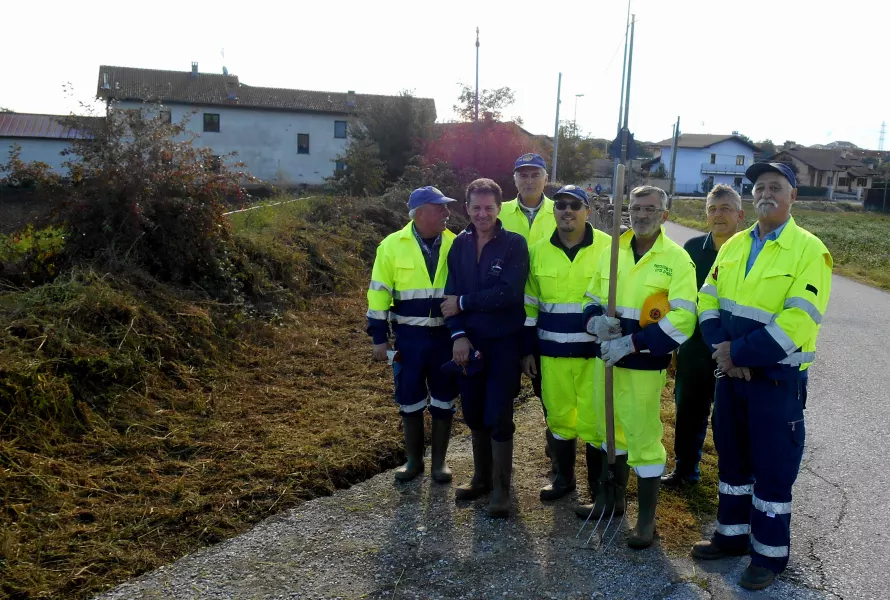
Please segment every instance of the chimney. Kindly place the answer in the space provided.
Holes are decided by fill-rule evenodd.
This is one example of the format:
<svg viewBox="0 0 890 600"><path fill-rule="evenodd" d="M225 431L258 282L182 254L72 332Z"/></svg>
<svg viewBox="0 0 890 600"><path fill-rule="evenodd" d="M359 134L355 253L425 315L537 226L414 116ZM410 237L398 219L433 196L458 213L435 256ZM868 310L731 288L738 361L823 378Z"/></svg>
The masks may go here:
<svg viewBox="0 0 890 600"><path fill-rule="evenodd" d="M191 64L191 76L195 78L198 74L198 62L193 61Z"/></svg>
<svg viewBox="0 0 890 600"><path fill-rule="evenodd" d="M347 107L351 108L355 108L356 104L356 100L355 91L349 90L346 97L346 103Z"/></svg>

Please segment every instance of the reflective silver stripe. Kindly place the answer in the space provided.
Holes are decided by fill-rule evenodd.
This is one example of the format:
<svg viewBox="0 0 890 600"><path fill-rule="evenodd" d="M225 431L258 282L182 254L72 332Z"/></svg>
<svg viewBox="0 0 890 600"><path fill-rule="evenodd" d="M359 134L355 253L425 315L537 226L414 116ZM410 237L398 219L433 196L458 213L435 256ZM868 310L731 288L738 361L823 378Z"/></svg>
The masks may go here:
<svg viewBox="0 0 890 600"><path fill-rule="evenodd" d="M595 342L597 338L587 333L560 333L539 329L538 330L538 338L547 341L553 341L559 343L580 343Z"/></svg>
<svg viewBox="0 0 890 600"><path fill-rule="evenodd" d="M719 308L726 311L731 313L736 304L735 301L731 300L727 298L719 298L718 303L719 301Z"/></svg>
<svg viewBox="0 0 890 600"><path fill-rule="evenodd" d="M427 400L426 398L421 401L411 405L400 405L400 413L411 413L426 408L427 404Z"/></svg>
<svg viewBox="0 0 890 600"><path fill-rule="evenodd" d="M751 484L736 486L732 486L720 480L718 488L718 492L721 494L737 496L742 495L753 495L753 485Z"/></svg>
<svg viewBox="0 0 890 600"><path fill-rule="evenodd" d="M784 309L795 308L803 310L809 315L816 324L821 324L823 316L821 312L809 301L800 297L790 297L785 300L784 305Z"/></svg>
<svg viewBox="0 0 890 600"><path fill-rule="evenodd" d="M391 320L399 324L415 326L419 326L434 327L443 326L445 322L444 318L437 317L437 318L403 316L390 312Z"/></svg>
<svg viewBox="0 0 890 600"><path fill-rule="evenodd" d="M720 315L719 310L715 309L707 309L709 310L702 311L699 315L699 323L702 323L707 320L712 319L719 319Z"/></svg>
<svg viewBox="0 0 890 600"><path fill-rule="evenodd" d="M641 313L640 309L630 307L618 306L617 305L616 309L619 314L620 312L620 318L636 320L638 321L640 319Z"/></svg>
<svg viewBox="0 0 890 600"><path fill-rule="evenodd" d="M552 303L540 302L540 309L542 312L554 314L581 314L583 310L581 303Z"/></svg>
<svg viewBox="0 0 890 600"><path fill-rule="evenodd" d="M661 330L673 340L679 344L682 344L690 338L674 326L668 318L663 318L657 323Z"/></svg>
<svg viewBox="0 0 890 600"><path fill-rule="evenodd" d="M798 347L792 339L781 328L776 322L771 322L764 328L768 334L772 337L787 355L790 356Z"/></svg>
<svg viewBox="0 0 890 600"><path fill-rule="evenodd" d="M764 513L783 514L791 514L792 510L792 502L771 502L763 500L754 495L752 500L754 508Z"/></svg>
<svg viewBox="0 0 890 600"><path fill-rule="evenodd" d="M816 352L795 352L778 363L780 364L785 364L794 366L798 366L802 364L811 363L815 361L816 356Z"/></svg>
<svg viewBox="0 0 890 600"><path fill-rule="evenodd" d="M675 299L670 301L670 306L672 310L681 308L687 310L697 316L698 311L695 303L691 301L680 299Z"/></svg>
<svg viewBox="0 0 890 600"><path fill-rule="evenodd" d="M708 295L712 296L716 298L718 294L716 286L706 283L700 288L699 293Z"/></svg>
<svg viewBox="0 0 890 600"><path fill-rule="evenodd" d="M752 549L759 554L766 557L781 558L789 556L789 546L770 546L760 543L751 533L750 538L750 544Z"/></svg>
<svg viewBox="0 0 890 600"><path fill-rule="evenodd" d="M743 535L750 535L750 524L725 525L717 521L716 532L728 537Z"/></svg>
<svg viewBox="0 0 890 600"><path fill-rule="evenodd" d="M401 300L410 300L423 299L440 298L444 298L444 289L436 288L429 288L427 289L418 289L401 291L397 290L393 292L393 298Z"/></svg>
<svg viewBox="0 0 890 600"><path fill-rule="evenodd" d="M367 318L372 319L386 320L389 315L389 311L371 310L369 309L366 314Z"/></svg>
<svg viewBox="0 0 890 600"><path fill-rule="evenodd" d="M430 397L430 406L442 409L447 410L453 409L455 407L457 398L455 398L450 401L443 401Z"/></svg>
<svg viewBox="0 0 890 600"><path fill-rule="evenodd" d="M369 290L372 291L385 291L392 295L393 289L389 286L381 282L372 280L370 283Z"/></svg>
<svg viewBox="0 0 890 600"><path fill-rule="evenodd" d="M524 297L524 304L533 306L537 306L540 302L538 298L527 294L525 294Z"/></svg>
<svg viewBox="0 0 890 600"><path fill-rule="evenodd" d="M537 325L537 318L531 317L526 317L524 325L527 326L533 327Z"/></svg>
<svg viewBox="0 0 890 600"><path fill-rule="evenodd" d="M719 303L720 309L729 312L734 316L750 319L764 324L768 324L775 318L776 314L757 308L739 304L732 300L725 298L719 298Z"/></svg>
<svg viewBox="0 0 890 600"><path fill-rule="evenodd" d="M594 295L589 292L585 292L585 296L593 301L598 304L601 304L601 300L600 297Z"/></svg>

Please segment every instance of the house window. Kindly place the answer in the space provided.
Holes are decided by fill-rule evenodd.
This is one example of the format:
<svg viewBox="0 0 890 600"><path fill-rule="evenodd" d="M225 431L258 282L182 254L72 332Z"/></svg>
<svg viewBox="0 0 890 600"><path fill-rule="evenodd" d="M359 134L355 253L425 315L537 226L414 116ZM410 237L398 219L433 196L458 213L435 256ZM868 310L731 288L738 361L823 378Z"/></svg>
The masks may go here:
<svg viewBox="0 0 890 600"><path fill-rule="evenodd" d="M734 180L734 187L740 189L741 189L742 185L743 178L741 177L735 177Z"/></svg>
<svg viewBox="0 0 890 600"><path fill-rule="evenodd" d="M347 138L347 121L334 121L334 138Z"/></svg>
<svg viewBox="0 0 890 600"><path fill-rule="evenodd" d="M827 178L827 185L832 185L833 181L833 177L832 175L828 175Z"/></svg>
<svg viewBox="0 0 890 600"><path fill-rule="evenodd" d="M848 184L848 179L845 177L839 177L838 180L838 186L847 186Z"/></svg>
<svg viewBox="0 0 890 600"><path fill-rule="evenodd" d="M172 124L172 111L169 109L160 109L158 118L160 122L166 124Z"/></svg>
<svg viewBox="0 0 890 600"><path fill-rule="evenodd" d="M220 115L217 113L203 113L203 132L220 132Z"/></svg>
<svg viewBox="0 0 890 600"><path fill-rule="evenodd" d="M335 161L335 171L341 171L345 170L346 166L344 162L340 161Z"/></svg>
<svg viewBox="0 0 890 600"><path fill-rule="evenodd" d="M857 180L857 186L860 187L866 187L867 185L867 178L861 177L860 176Z"/></svg>
<svg viewBox="0 0 890 600"><path fill-rule="evenodd" d="M745 159L744 155L737 155L736 158L736 165L739 166L743 166L745 163Z"/></svg>
<svg viewBox="0 0 890 600"><path fill-rule="evenodd" d="M710 164L716 164L716 154L712 153L710 156Z"/></svg>
<svg viewBox="0 0 890 600"><path fill-rule="evenodd" d="M299 133L301 134L297 134L297 154L309 154L310 143L309 140L309 134Z"/></svg>

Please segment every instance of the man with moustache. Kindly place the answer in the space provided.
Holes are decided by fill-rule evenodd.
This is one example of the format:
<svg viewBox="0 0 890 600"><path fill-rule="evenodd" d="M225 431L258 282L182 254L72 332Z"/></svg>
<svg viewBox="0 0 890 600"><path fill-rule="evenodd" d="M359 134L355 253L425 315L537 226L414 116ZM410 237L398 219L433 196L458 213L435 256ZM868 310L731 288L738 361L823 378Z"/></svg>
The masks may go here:
<svg viewBox="0 0 890 600"><path fill-rule="evenodd" d="M676 409L674 446L675 466L673 473L662 477L662 485L675 488L688 484L697 484L700 478L699 467L702 449L706 436L709 416L714 394L715 381L714 372L717 366L711 356L714 350L706 346L697 323L693 336L678 349L674 394ZM706 200L706 216L710 233L692 238L683 246L696 266L697 287L702 286L717 256L718 251L737 231L744 217L740 195L730 185L718 184L711 189Z"/></svg>
<svg viewBox="0 0 890 600"><path fill-rule="evenodd" d="M795 174L787 164L773 162L752 164L745 176L754 183L753 193L758 222L723 245L699 294L699 319L703 340L713 349L718 368L713 424L715 444L718 453L719 499L716 531L711 539L694 544L692 556L703 560L748 554L752 557L738 584L753 591L769 586L789 561L792 487L799 470L805 442L804 410L807 396L807 370L815 359L817 337L830 297L833 260L825 245L815 236L797 225L789 210L797 195Z"/></svg>
<svg viewBox="0 0 890 600"><path fill-rule="evenodd" d="M471 223L455 240L448 257L448 277L441 309L453 339L453 362L465 370L458 377L463 415L472 433L474 474L470 482L456 490L456 500L471 500L492 491L487 511L490 517L503 518L509 516L513 447L513 400L519 392L521 373L520 360L521 336L524 322L523 293L528 274L528 249L524 237L504 229L499 217L502 201L501 188L492 180L483 178L471 182L466 190L467 210Z"/></svg>
<svg viewBox="0 0 890 600"><path fill-rule="evenodd" d="M541 240L529 247L529 275L525 293L526 314L522 369L531 379L535 374L535 354L540 354L542 397L557 470L554 480L540 491L541 501L557 500L576 488L575 469L577 438L592 439L594 380L593 370L597 347L595 338L583 329L580 317L586 290L603 253L608 253L612 239L607 233L594 230L587 220L590 213L590 201L584 189L568 184L554 195L554 214L557 226L550 238ZM590 462L597 469L600 465L599 456ZM583 422L590 430L579 429Z"/></svg>
<svg viewBox="0 0 890 600"><path fill-rule="evenodd" d="M432 419L431 475L435 482L448 483L452 476L445 460L458 393L455 377L441 373L441 365L451 359L451 341L440 307L448 274L447 256L456 236L445 227L450 214L448 204L455 201L431 185L412 191L408 204L410 221L407 226L385 238L378 247L368 293L367 331L374 341L373 361L388 361L390 322L399 359L393 362L395 397L402 418L407 464L395 471L396 481L410 481L424 471L424 411L428 406Z"/></svg>
<svg viewBox="0 0 890 600"><path fill-rule="evenodd" d="M695 267L686 251L667 237L662 226L668 216L666 192L654 186L642 186L630 191L631 228L620 237L617 274L611 274L610 253L603 253L587 293L589 301L584 310L583 320L586 330L600 339L600 359L595 359L595 436L588 440L592 454L600 459L599 480L590 484L596 492L593 504L578 507L575 512L582 518L624 513L625 491L631 467L637 473L638 519L627 540L629 548L641 549L650 546L655 536L655 514L660 483L665 468L666 453L661 441L660 400L673 350L688 340L694 330L696 311ZM605 446L606 435L604 378L606 366L613 367L613 386L616 456L611 478ZM610 277L617 277L616 318L607 317L607 306Z"/></svg>

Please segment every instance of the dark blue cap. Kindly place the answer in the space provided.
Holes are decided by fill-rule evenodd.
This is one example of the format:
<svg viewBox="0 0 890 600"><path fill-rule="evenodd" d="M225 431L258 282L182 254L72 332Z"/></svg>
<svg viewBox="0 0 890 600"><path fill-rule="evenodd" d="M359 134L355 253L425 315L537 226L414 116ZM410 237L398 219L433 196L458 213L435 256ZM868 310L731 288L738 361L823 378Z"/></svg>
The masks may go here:
<svg viewBox="0 0 890 600"><path fill-rule="evenodd" d="M538 167L546 170L546 164L544 160L540 155L533 153L526 153L519 157L514 164L514 172L519 169L525 167Z"/></svg>
<svg viewBox="0 0 890 600"><path fill-rule="evenodd" d="M563 187L554 195L553 199L556 200L561 196L566 195L582 201L585 205L589 206L589 198L585 191L580 187L573 185L567 185Z"/></svg>
<svg viewBox="0 0 890 600"><path fill-rule="evenodd" d="M747 169L745 175L752 183L756 183L757 178L765 172L775 172L784 176L790 183L793 189L797 187L796 178L793 171L790 166L784 163L774 162L756 162Z"/></svg>
<svg viewBox="0 0 890 600"><path fill-rule="evenodd" d="M439 190L432 186L426 186L417 189L412 192L409 197L408 208L413 209L417 208L425 204L445 204L456 201L454 199L447 197Z"/></svg>

